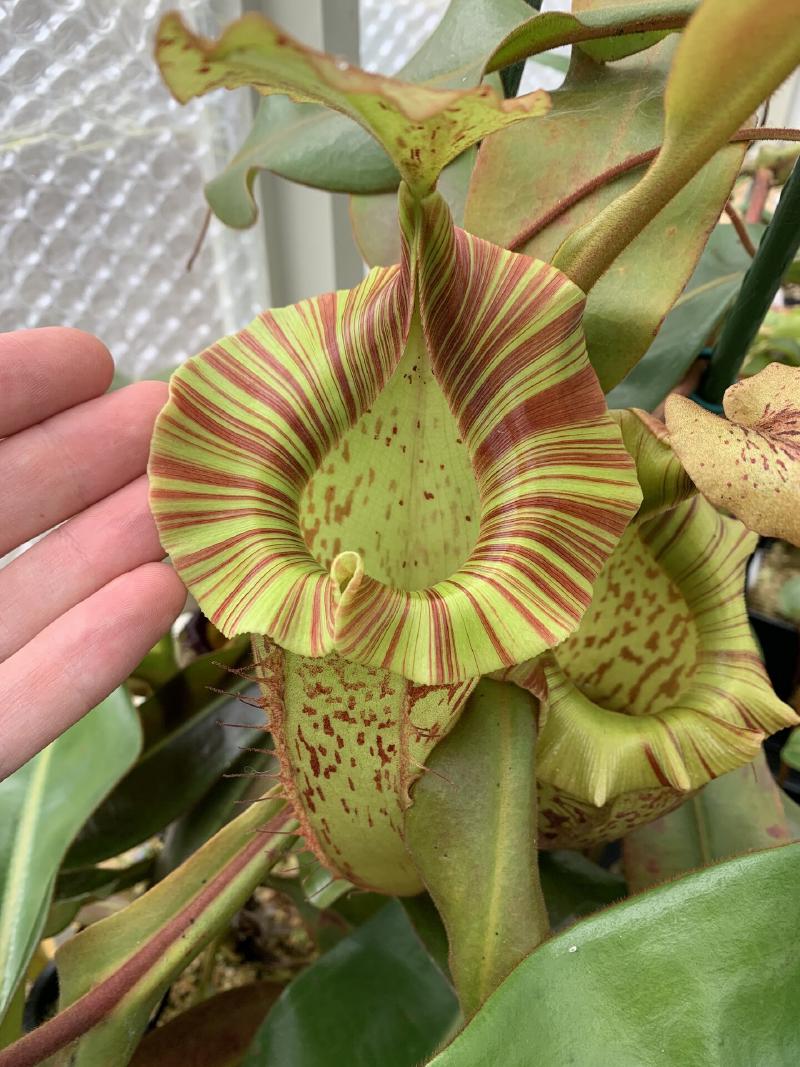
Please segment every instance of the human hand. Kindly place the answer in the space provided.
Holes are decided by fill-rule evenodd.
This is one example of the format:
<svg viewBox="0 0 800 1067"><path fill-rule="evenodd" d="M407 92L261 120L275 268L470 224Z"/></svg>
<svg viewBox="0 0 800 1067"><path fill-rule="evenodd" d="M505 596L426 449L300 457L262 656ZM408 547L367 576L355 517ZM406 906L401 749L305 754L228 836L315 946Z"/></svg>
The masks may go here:
<svg viewBox="0 0 800 1067"><path fill-rule="evenodd" d="M0 780L16 769L106 697L124 679L176 618L184 603L185 589L164 558L147 502L146 464L154 419L167 398L165 383L141 382L104 396L113 376L113 361L104 346L89 334L63 327L0 334L0 556L60 522L58 527L0 571Z"/></svg>

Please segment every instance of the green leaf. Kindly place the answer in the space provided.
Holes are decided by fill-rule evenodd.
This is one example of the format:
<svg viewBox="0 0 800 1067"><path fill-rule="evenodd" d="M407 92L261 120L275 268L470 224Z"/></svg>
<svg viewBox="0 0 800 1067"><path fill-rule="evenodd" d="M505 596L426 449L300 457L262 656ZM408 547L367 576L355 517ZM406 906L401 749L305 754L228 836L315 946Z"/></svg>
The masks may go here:
<svg viewBox="0 0 800 1067"><path fill-rule="evenodd" d="M528 693L514 685L482 680L466 705L457 724L427 759L426 772L415 784L405 822L405 841L446 927L450 949L450 970L466 1017L474 1013L511 969L547 935L549 929L544 900L538 883L536 782L534 753L536 740L535 706Z"/></svg>
<svg viewBox="0 0 800 1067"><path fill-rule="evenodd" d="M87 928L62 946L56 956L61 991L58 1014L0 1054L0 1067L33 1067L52 1055L51 1067L87 1067L127 1063L153 1010L174 978L220 932L281 855L293 844L296 823L288 817L282 801L276 799L249 807L173 873L121 911Z"/></svg>
<svg viewBox="0 0 800 1067"><path fill-rule="evenodd" d="M639 362L607 396L608 405L613 408L637 407L652 412L682 379L716 330L733 301L751 260L731 225L720 225L715 228L691 278L664 321L655 340ZM751 233L758 234L764 227L750 227Z"/></svg>
<svg viewBox="0 0 800 1067"><path fill-rule="evenodd" d="M215 689L232 690L243 686L234 675L235 671L244 667L249 660L250 646L246 636L226 643L222 648L212 650L198 656L173 675L147 699L138 708L143 730L145 751L191 720L217 698Z"/></svg>
<svg viewBox="0 0 800 1067"><path fill-rule="evenodd" d="M465 226L475 234L550 262L566 237L592 219L641 178L635 169L601 185L559 215L561 202L593 180L640 153L657 147L662 135L662 96L676 41L671 40L613 66L600 65L575 52L565 84L551 95L553 107L546 119L494 135L482 144L467 201ZM743 157L744 145L726 147L628 246L589 292L584 320L589 357L605 392L617 384L647 351L662 320L686 284L725 203ZM552 220L530 238L531 224L548 218Z"/></svg>
<svg viewBox="0 0 800 1067"><path fill-rule="evenodd" d="M797 891L800 845L790 845L736 859L640 895L585 920L536 949L511 975L452 1044L431 1061L431 1067L484 1067L489 1064L525 1067L537 1062L552 1067L640 1067L644 1064L702 1064L706 1067L749 1067L753 1064L794 1064L800 1057L800 1038L796 1024L796 992L800 969L795 940L800 917L800 895Z"/></svg>
<svg viewBox="0 0 800 1067"><path fill-rule="evenodd" d="M167 683L177 672L179 668L175 655L175 646L172 634L167 634L157 642L145 656L132 673L128 683L134 682L146 691L153 691Z"/></svg>
<svg viewBox="0 0 800 1067"><path fill-rule="evenodd" d="M251 130L241 148L222 173L206 186L206 195L212 209L225 224L239 228L254 224L258 208L251 193L257 170L266 169L294 181L334 191L358 194L395 190L401 177L384 150L362 127L349 118L314 104L299 104L280 96L261 101ZM452 0L442 20L427 41L398 75L406 81L430 85L437 88L463 89L479 85L485 59L494 47L514 26L527 19L530 11L524 0L484 0L479 6L470 0ZM397 261L399 256L385 261L386 265ZM396 205L393 201L391 211L396 215Z"/></svg>
<svg viewBox="0 0 800 1067"><path fill-rule="evenodd" d="M477 86L466 71L467 88L441 88L404 82L367 72L300 44L260 15L252 13L229 25L217 41L209 41L190 32L178 13L166 14L156 34L156 58L167 85L181 104L219 87L236 88L250 85L264 95L285 94L295 101L319 103L340 112L362 125L382 146L405 181L418 196L430 193L442 168L465 149L493 131L526 118L545 113L549 106L548 94L539 91L506 101L487 86Z"/></svg>
<svg viewBox="0 0 800 1067"><path fill-rule="evenodd" d="M800 36L797 32L797 0L774 0L767 5L761 0L704 0L681 36L669 76L665 98L663 142L659 154L640 182L586 225L572 233L552 261L586 292L640 231L692 180L757 108L800 63Z"/></svg>
<svg viewBox="0 0 800 1067"><path fill-rule="evenodd" d="M778 593L778 605L782 614L796 623L800 623L800 575L795 575L782 583Z"/></svg>
<svg viewBox="0 0 800 1067"><path fill-rule="evenodd" d="M787 766L795 770L800 770L800 728L795 728L790 734L781 750L781 760Z"/></svg>
<svg viewBox="0 0 800 1067"><path fill-rule="evenodd" d="M162 874L177 867L223 826L240 810L239 806L248 795L253 796L263 792L265 776L272 774L277 778L277 761L267 747L271 742L270 736L261 734L258 740L264 751L244 751L227 767L226 771L196 803L169 826L164 836L163 848L158 859L158 872Z"/></svg>
<svg viewBox="0 0 800 1067"><path fill-rule="evenodd" d="M668 33L682 28L697 6L697 0L658 0L657 4L644 1L636 3L585 9L572 13L552 11L535 16L512 31L494 52L487 66L487 70L496 70L560 45L577 44L597 62L614 61L652 47Z"/></svg>
<svg viewBox="0 0 800 1067"><path fill-rule="evenodd" d="M626 896L628 891L625 879L591 861L581 853L567 850L539 852L540 879L551 925L556 931L582 917L618 901Z"/></svg>
<svg viewBox="0 0 800 1067"><path fill-rule="evenodd" d="M631 891L635 892L689 871L750 851L788 843L791 837L783 806L781 792L774 781L762 751L752 764L745 765L714 780L674 811L651 823L634 829L624 840L625 873Z"/></svg>
<svg viewBox="0 0 800 1067"><path fill-rule="evenodd" d="M449 948L446 930L441 917L429 894L423 893L416 896L402 898L401 902L412 925L432 958L446 977L450 980L449 957Z"/></svg>
<svg viewBox="0 0 800 1067"><path fill-rule="evenodd" d="M236 691L216 696L200 684L200 679L207 677L211 659L220 654L211 652L201 665L199 661L174 678L141 708L146 722L155 718L169 726L171 717L178 720L177 726L154 741L139 760L87 822L69 851L66 861L68 867L87 866L116 855L152 836L195 805L241 755L241 746L263 747L266 721L262 708L239 702ZM186 692L196 683L198 710L184 719L186 712L195 706L183 702ZM242 695L251 699L258 696L257 688L242 681L234 689L243 688ZM246 728L227 728L225 722L244 724ZM230 686L230 675L225 673L226 683Z"/></svg>
<svg viewBox="0 0 800 1067"><path fill-rule="evenodd" d="M800 431L800 368L773 363L752 377L741 380L726 390L723 399L724 418L714 415L688 398L673 394L667 400L665 414L673 448L699 490L716 506L732 513L750 529L764 536L778 537L800 546L800 451L797 444Z"/></svg>
<svg viewBox="0 0 800 1067"><path fill-rule="evenodd" d="M0 1000L1 1019L19 981L24 974L42 930L53 889L54 880L67 847L82 823L135 760L142 741L136 715L123 688L118 690L0 784Z"/></svg>
<svg viewBox="0 0 800 1067"><path fill-rule="evenodd" d="M453 1026L458 1016L458 1005L452 989L423 948L398 902L391 902L293 981L282 995L258 1033L241 1067L263 1067L264 1063L308 1067L413 1067L436 1048Z"/></svg>
<svg viewBox="0 0 800 1067"><path fill-rule="evenodd" d="M52 936L65 928L73 919L84 905L93 901L100 900L152 878L155 857L153 853L136 862L122 867L89 867L61 871L57 878L51 907L43 933L44 937Z"/></svg>
<svg viewBox="0 0 800 1067"><path fill-rule="evenodd" d="M239 1067L255 1033L281 992L282 986L269 982L259 982L230 989L209 998L183 1012L175 1018L147 1034L134 1053L129 1067Z"/></svg>

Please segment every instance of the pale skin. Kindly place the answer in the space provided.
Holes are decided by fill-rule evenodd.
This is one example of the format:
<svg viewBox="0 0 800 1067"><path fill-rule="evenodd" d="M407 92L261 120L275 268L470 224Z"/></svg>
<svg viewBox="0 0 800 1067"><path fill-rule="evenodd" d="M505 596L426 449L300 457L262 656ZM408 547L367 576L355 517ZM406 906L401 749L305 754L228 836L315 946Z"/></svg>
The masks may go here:
<svg viewBox="0 0 800 1067"><path fill-rule="evenodd" d="M113 375L113 359L99 340L81 331L59 327L0 334L0 557L40 533L62 524L0 571L0 780L14 771L95 706L129 675L144 655L168 629L183 607L186 590L165 559L147 503L146 463L154 421L168 394L165 383L144 381L105 395Z"/></svg>

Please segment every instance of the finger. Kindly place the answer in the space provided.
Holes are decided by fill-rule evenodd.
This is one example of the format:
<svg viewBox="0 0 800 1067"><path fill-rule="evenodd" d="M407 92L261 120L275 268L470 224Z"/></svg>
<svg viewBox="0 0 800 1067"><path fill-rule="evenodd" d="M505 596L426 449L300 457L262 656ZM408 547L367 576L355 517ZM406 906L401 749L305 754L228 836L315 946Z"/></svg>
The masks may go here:
<svg viewBox="0 0 800 1067"><path fill-rule="evenodd" d="M4 473L0 483L0 556L39 533L74 515L133 480L145 471L154 420L167 398L167 384L158 382L141 382L63 412L0 443L0 468Z"/></svg>
<svg viewBox="0 0 800 1067"><path fill-rule="evenodd" d="M113 361L106 347L96 338L80 330L60 327L48 327L0 334L0 438L17 432L68 408L103 394L111 383L114 371Z"/></svg>
<svg viewBox="0 0 800 1067"><path fill-rule="evenodd" d="M70 610L0 666L0 740L0 780L11 773L100 702L125 679L176 618L185 601L185 591L175 572L165 563L149 563L119 577Z"/></svg>
<svg viewBox="0 0 800 1067"><path fill-rule="evenodd" d="M142 476L59 527L0 571L0 662L16 652L50 623L118 576L148 562L161 560L165 556L148 506L146 477Z"/></svg>

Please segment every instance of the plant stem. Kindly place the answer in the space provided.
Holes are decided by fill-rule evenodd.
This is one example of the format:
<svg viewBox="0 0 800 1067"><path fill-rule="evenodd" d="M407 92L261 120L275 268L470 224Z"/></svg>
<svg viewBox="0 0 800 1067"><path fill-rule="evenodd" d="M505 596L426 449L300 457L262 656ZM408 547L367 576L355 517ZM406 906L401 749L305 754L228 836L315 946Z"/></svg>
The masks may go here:
<svg viewBox="0 0 800 1067"><path fill-rule="evenodd" d="M505 245L510 251L519 251L533 238L559 218L575 205L598 189L635 169L653 161L659 153L659 147L637 153L622 160L581 185L556 203L544 213L526 224ZM740 129L732 136L729 143L763 140L783 140L800 141L800 130L792 128L781 128L752 127Z"/></svg>
<svg viewBox="0 0 800 1067"><path fill-rule="evenodd" d="M724 210L735 230L742 246L752 259L756 253L756 248L751 239L743 220L730 200L727 200Z"/></svg>
<svg viewBox="0 0 800 1067"><path fill-rule="evenodd" d="M518 92L524 69L526 60L523 59L507 67L500 71L500 76L503 88L505 98L511 98L516 96ZM529 6L533 8L538 12L541 8L542 0L526 0Z"/></svg>
<svg viewBox="0 0 800 1067"><path fill-rule="evenodd" d="M790 176L783 189L775 212L763 235L755 256L743 280L742 285L733 307L724 324L700 390L700 395L706 402L720 404L727 388L736 380L747 352L761 325L780 286L783 276L800 248L800 164L796 163Z"/></svg>
<svg viewBox="0 0 800 1067"><path fill-rule="evenodd" d="M592 220L571 233L556 251L551 262L587 293L620 254L701 169L714 153L706 154L705 150L696 158L691 152L685 157L678 141L673 140L669 148L665 143L640 181L625 193L609 204ZM740 139L735 132L728 140Z"/></svg>
<svg viewBox="0 0 800 1067"><path fill-rule="evenodd" d="M405 842L448 932L450 972L465 1016L472 1016L511 970L549 935L549 923L539 876L537 857L537 798L535 765L536 711L532 696L512 684L481 679L455 726L430 754L423 775L413 787L412 804L406 813Z"/></svg>

